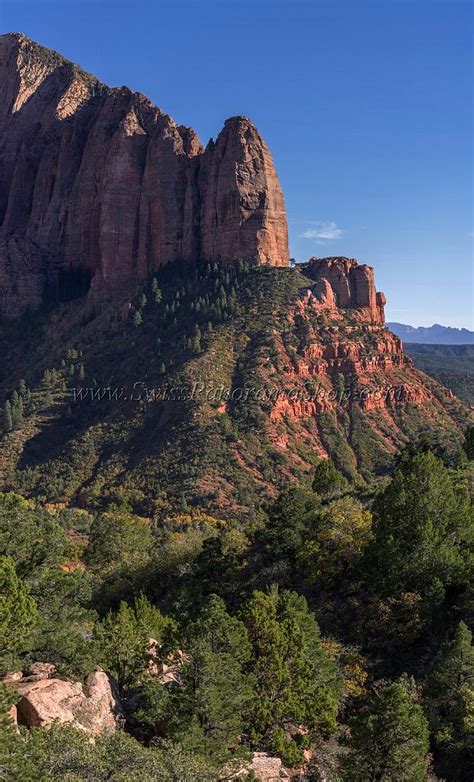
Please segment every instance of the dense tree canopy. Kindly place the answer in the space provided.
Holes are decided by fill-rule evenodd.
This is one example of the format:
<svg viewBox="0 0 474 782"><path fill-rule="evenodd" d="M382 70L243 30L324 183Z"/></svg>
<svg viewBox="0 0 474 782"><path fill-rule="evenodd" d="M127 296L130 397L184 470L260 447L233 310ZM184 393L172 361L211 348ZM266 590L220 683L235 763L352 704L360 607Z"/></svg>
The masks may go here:
<svg viewBox="0 0 474 782"><path fill-rule="evenodd" d="M349 754L344 762L343 775L344 782L422 782L427 779L428 727L426 719L420 706L413 701L403 683L397 682L378 692L369 708L352 722Z"/></svg>
<svg viewBox="0 0 474 782"><path fill-rule="evenodd" d="M251 519L216 518L198 513L184 501L173 511L158 498L153 519L132 513L136 497L126 490L108 496L108 511L88 514L72 509L46 510L14 494L0 495L0 539L7 554L1 558L0 632L3 649L3 668L25 669L32 660L54 662L60 675L80 679L100 665L117 684L130 732L100 737L93 745L72 727L15 732L7 715L12 693L0 687L0 730L5 748L0 763L8 778L38 782L147 779L181 782L217 782L224 767L229 776L256 751L279 756L289 768L303 763L306 749L315 749L314 762L334 782L420 782L427 779L430 752L435 773L448 782L471 782L473 745L472 579L470 557L472 542L472 462L462 455L448 466L426 448L407 448L390 476L369 487L351 488L327 460L317 463L314 487L289 483Z"/></svg>
<svg viewBox="0 0 474 782"><path fill-rule="evenodd" d="M469 556L473 543L473 522L472 509L465 494L456 491L449 471L440 460L429 451L416 454L402 463L387 487L377 499L374 508L374 538L369 554L371 579L383 593L396 595L406 591L418 591L428 599L440 600L448 586L465 584L468 577Z"/></svg>
<svg viewBox="0 0 474 782"><path fill-rule="evenodd" d="M319 731L328 735L334 730L337 707L338 685L336 667L321 645L320 632L315 617L309 610L305 599L293 592L285 591L280 592L276 586L267 593L255 592L246 607L243 615L252 647L251 665L250 669L255 680L255 696L249 721L249 728L254 741L261 742L271 751L279 753L291 764L297 763L302 757L301 750L305 745L305 735L298 731L301 725L310 732Z"/></svg>

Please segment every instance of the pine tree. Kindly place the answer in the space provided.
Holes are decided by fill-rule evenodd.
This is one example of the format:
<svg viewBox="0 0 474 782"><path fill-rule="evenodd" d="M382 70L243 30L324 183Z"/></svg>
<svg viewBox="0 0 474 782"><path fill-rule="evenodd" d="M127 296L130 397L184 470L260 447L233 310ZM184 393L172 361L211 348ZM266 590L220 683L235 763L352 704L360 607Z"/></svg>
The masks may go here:
<svg viewBox="0 0 474 782"><path fill-rule="evenodd" d="M24 379L21 379L19 385L19 391L22 396L26 395L27 389L26 383Z"/></svg>
<svg viewBox="0 0 474 782"><path fill-rule="evenodd" d="M13 392L12 399L12 406L11 404L12 416L13 428L17 429L21 427L23 423L23 402L21 397L15 392Z"/></svg>
<svg viewBox="0 0 474 782"><path fill-rule="evenodd" d="M194 330L192 340L192 350L196 353L200 353L202 348L201 347L201 341L202 335L199 327L196 323Z"/></svg>
<svg viewBox="0 0 474 782"><path fill-rule="evenodd" d="M30 596L28 588L17 576L13 560L7 556L0 556L0 673L16 662L16 655L27 650L32 631L37 621L37 611L34 599Z"/></svg>
<svg viewBox="0 0 474 782"><path fill-rule="evenodd" d="M85 379L85 371L84 366L81 362L79 369L79 380L82 381Z"/></svg>
<svg viewBox="0 0 474 782"><path fill-rule="evenodd" d="M458 779L469 778L460 773L461 768L468 767L470 753L474 753L474 648L472 642L472 635L465 623L461 621L458 626L453 640L444 644L428 678L425 690L425 701L427 714L436 745L444 756L444 761L443 775L453 779L457 770Z"/></svg>
<svg viewBox="0 0 474 782"><path fill-rule="evenodd" d="M135 602L133 606L129 606L126 602L122 601L117 612L109 612L105 618L96 628L95 635L102 664L113 676L120 690L123 691L138 684L145 678L149 659L147 651L151 637L159 641L162 633L169 622L145 597L140 597Z"/></svg>
<svg viewBox="0 0 474 782"><path fill-rule="evenodd" d="M152 293L153 299L156 305L160 304L162 300L162 293L159 287L158 282L156 278L154 278L152 284Z"/></svg>
<svg viewBox="0 0 474 782"><path fill-rule="evenodd" d="M252 646L252 655L250 669L255 681L253 702L249 718L249 728L252 741L279 755L287 765L296 765L302 761L304 745L300 732L292 733L291 726L304 726L310 737L316 730L326 735L335 730L338 692L338 683L335 665L325 652L321 644L319 627L313 614L309 611L305 598L293 592L285 591L280 592L276 586L267 593L255 592L244 612L243 617Z"/></svg>
<svg viewBox="0 0 474 782"><path fill-rule="evenodd" d="M146 307L148 303L147 297L146 297L145 293L142 293L139 298L139 308L142 309Z"/></svg>
<svg viewBox="0 0 474 782"><path fill-rule="evenodd" d="M143 322L142 314L141 314L140 310L135 310L135 311L132 317L132 322L134 326L134 327L138 328Z"/></svg>
<svg viewBox="0 0 474 782"><path fill-rule="evenodd" d="M223 600L212 594L204 605L198 619L188 627L185 641L186 663L180 667L181 687L168 689L168 699L161 684L155 680L146 685L140 719L147 725L162 724L184 749L193 751L215 762L220 766L233 757L244 727L244 715L251 698L251 691L245 669L251 652L245 625L228 614Z"/></svg>
<svg viewBox="0 0 474 782"><path fill-rule="evenodd" d="M339 496L348 489L348 483L346 479L336 468L330 459L322 459L316 465L313 482L313 490L319 494L324 500L329 500Z"/></svg>
<svg viewBox="0 0 474 782"><path fill-rule="evenodd" d="M5 432L11 432L13 429L13 422L11 406L10 402L7 400L5 403L3 413L3 428Z"/></svg>
<svg viewBox="0 0 474 782"><path fill-rule="evenodd" d="M377 696L369 711L352 720L349 755L343 760L342 782L424 782L427 778L427 755L429 747L429 737L427 721L420 706L412 701L404 683L398 682L383 689Z"/></svg>
<svg viewBox="0 0 474 782"><path fill-rule="evenodd" d="M166 374L166 366L164 362L161 362L160 366L159 367L159 374L162 375Z"/></svg>
<svg viewBox="0 0 474 782"><path fill-rule="evenodd" d="M443 598L444 589L451 583L462 589L466 582L471 537L473 529L473 523L468 501L464 495L455 491L450 472L434 454L429 451L415 454L404 459L387 487L377 498L374 505L374 540L367 552L368 580L383 594L392 595L407 591L419 592L435 608Z"/></svg>

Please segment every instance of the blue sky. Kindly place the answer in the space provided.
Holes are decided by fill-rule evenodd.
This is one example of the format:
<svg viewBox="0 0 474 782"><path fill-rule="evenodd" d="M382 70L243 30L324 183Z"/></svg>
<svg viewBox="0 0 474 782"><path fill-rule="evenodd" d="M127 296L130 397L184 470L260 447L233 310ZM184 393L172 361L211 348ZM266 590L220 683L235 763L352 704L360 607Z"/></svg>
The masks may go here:
<svg viewBox="0 0 474 782"><path fill-rule="evenodd" d="M459 1L375 0L371 2L304 2L280 0L181 2L99 0L32 2L0 0L1 31L20 31L67 56L111 85L125 84L144 93L179 122L196 128L203 142L217 135L226 117L242 113L252 118L271 148L286 196L292 255L299 261L314 255L347 255L375 266L377 287L387 293L387 319L418 325L440 324L473 328L472 213L472 3Z"/></svg>

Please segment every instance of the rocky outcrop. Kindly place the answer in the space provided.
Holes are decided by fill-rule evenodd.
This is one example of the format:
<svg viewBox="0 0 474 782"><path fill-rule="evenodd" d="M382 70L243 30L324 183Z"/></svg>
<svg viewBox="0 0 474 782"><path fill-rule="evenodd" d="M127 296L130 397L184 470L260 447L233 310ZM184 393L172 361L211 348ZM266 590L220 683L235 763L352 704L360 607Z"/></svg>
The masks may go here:
<svg viewBox="0 0 474 782"><path fill-rule="evenodd" d="M192 262L198 258L225 263L242 256L277 265L288 264L288 236L283 196L268 148L249 119L237 116L227 121L220 135L204 149L193 130L178 125L143 96L124 87L111 89L60 56L15 33L0 36L0 309L10 317L38 306L46 289L67 300L91 287L92 300L99 303L131 280L142 278L166 263L177 259Z"/></svg>
<svg viewBox="0 0 474 782"><path fill-rule="evenodd" d="M253 124L245 117L235 117L227 121L215 144L211 141L204 154L199 173L199 191L202 195L201 220L201 251L204 258L224 261L236 256L235 248L239 247L239 255L246 258L256 258L260 264L286 265L288 256L288 240L286 226L286 216L283 195L269 150Z"/></svg>
<svg viewBox="0 0 474 782"><path fill-rule="evenodd" d="M47 727L55 721L62 723L73 723L92 735L97 735L105 730L112 732L124 722L122 709L113 684L105 672L98 670L89 675L84 683L56 678L54 666L39 663L19 677L14 675L9 675L3 680L5 684L15 690L19 697L14 718L20 724L30 727Z"/></svg>
<svg viewBox="0 0 474 782"><path fill-rule="evenodd" d="M322 309L348 309L355 310L354 316L361 320L381 324L385 324L384 306L386 302L384 294L376 291L375 286L373 268L367 265L360 265L356 260L343 257L335 257L319 258L313 257L308 263L306 271L315 281L314 293L320 303Z"/></svg>
<svg viewBox="0 0 474 782"><path fill-rule="evenodd" d="M237 772L232 778L236 780L240 778L246 777L251 771L260 782L278 782L291 779L288 773L284 768L281 759L262 752L258 752L253 754L251 761L244 766L246 767Z"/></svg>

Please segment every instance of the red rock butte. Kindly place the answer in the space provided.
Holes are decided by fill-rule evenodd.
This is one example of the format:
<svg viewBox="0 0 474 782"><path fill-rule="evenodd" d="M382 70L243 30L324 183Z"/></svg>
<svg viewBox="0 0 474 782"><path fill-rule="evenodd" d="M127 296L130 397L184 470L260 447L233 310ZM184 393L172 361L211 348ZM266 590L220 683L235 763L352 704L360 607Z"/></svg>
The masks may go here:
<svg viewBox="0 0 474 782"><path fill-rule="evenodd" d="M144 277L168 262L206 260L225 264L238 257L255 259L259 264L288 265L288 236L284 199L269 149L250 120L241 116L228 119L218 137L204 148L194 130L177 124L142 95L125 87L109 88L71 62L17 33L0 36L0 313L14 317L29 309L38 309L47 284L61 286L68 274L85 285L96 302L107 298L131 280Z"/></svg>
<svg viewBox="0 0 474 782"><path fill-rule="evenodd" d="M385 324L384 307L386 303L385 295L375 290L374 273L373 268L364 264L360 266L356 260L343 257L332 257L320 258L312 257L307 266L307 273L316 280L314 292L320 303L320 307L329 310L350 309L355 320L363 320L374 323Z"/></svg>

